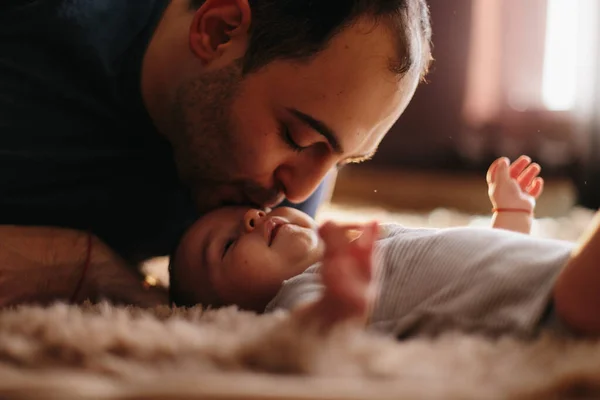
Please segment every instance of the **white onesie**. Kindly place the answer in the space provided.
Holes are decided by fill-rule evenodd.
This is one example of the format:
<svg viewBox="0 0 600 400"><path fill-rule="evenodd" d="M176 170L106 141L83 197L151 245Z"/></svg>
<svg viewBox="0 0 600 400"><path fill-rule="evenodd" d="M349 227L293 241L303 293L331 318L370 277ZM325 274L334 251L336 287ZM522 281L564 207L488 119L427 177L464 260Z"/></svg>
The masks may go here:
<svg viewBox="0 0 600 400"><path fill-rule="evenodd" d="M499 229L465 227L441 229L411 229L396 225L384 225L387 235L376 242L374 259L379 272L380 293L370 319L369 327L401 338L418 335L431 335L455 329L493 334L509 332L525 336L536 335L542 328L563 334L567 333L556 317L552 304L552 290L557 276L567 261L573 248L573 243L556 240L536 238L527 235ZM289 309L319 299L324 288L320 281L319 264L315 264L303 273L284 282L278 294L268 305L266 311L282 308Z"/></svg>

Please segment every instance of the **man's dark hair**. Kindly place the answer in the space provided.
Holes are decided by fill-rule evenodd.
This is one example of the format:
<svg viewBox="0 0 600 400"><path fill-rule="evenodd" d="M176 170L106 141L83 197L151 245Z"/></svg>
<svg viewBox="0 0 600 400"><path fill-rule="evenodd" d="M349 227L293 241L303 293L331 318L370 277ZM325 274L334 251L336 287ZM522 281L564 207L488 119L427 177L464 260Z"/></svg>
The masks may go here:
<svg viewBox="0 0 600 400"><path fill-rule="evenodd" d="M422 78L426 75L431 61L431 28L429 10L425 0L248 0L252 13L249 46L243 61L243 69L245 73L254 71L277 59L291 59L306 60L324 50L334 36L362 17L370 17L376 22L385 23L398 41L398 57L390 61L390 70L402 76L414 66L420 66ZM190 5L194 10L199 8L206 0L190 0Z"/></svg>

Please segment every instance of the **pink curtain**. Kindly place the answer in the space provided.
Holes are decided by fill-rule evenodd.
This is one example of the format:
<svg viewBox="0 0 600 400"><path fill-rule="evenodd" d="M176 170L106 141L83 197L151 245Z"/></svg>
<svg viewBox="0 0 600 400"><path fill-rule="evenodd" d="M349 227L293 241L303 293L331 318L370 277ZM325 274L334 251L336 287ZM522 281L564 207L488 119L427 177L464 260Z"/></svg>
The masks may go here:
<svg viewBox="0 0 600 400"><path fill-rule="evenodd" d="M600 13L600 1L594 0L474 0L473 5L466 94L462 110L465 128L459 139L458 148L463 157L473 162L499 154L515 156L521 153L528 153L543 161L545 165L558 167L589 158L590 141L593 130L592 121L599 119L598 91L600 78L598 17ZM566 82L577 82L573 106L554 109L549 106L550 92L554 89L554 99L560 101L560 91ZM568 60L551 56L565 49L565 41L574 38L566 46L563 57L572 57ZM573 58L569 50L578 50L578 59ZM560 70L562 61L570 61L565 64L564 72Z"/></svg>

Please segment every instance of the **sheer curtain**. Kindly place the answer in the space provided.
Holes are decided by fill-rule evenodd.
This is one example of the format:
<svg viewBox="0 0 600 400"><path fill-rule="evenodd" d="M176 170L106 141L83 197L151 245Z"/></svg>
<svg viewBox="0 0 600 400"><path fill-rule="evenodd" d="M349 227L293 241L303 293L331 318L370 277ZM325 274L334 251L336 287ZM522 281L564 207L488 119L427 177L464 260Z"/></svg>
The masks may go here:
<svg viewBox="0 0 600 400"><path fill-rule="evenodd" d="M587 163L599 157L593 133L600 125L600 0L474 0L472 17L467 89L463 110L465 128L460 140L459 150L464 158L477 162L493 153L513 156L526 151L542 160L546 166L560 167L574 162Z"/></svg>

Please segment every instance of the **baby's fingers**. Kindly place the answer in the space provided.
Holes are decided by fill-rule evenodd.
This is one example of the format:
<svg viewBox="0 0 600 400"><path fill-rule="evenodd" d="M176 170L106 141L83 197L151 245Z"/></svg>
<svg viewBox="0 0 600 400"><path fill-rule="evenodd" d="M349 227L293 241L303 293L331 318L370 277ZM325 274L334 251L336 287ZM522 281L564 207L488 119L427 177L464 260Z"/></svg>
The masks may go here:
<svg viewBox="0 0 600 400"><path fill-rule="evenodd" d="M361 236L354 242L350 245L350 254L357 263L358 272L364 280L370 280L373 275L373 271L372 258L374 246L376 241L379 236L379 225L376 223L370 223L364 230Z"/></svg>
<svg viewBox="0 0 600 400"><path fill-rule="evenodd" d="M503 157L496 159L490 166L487 172L486 177L486 181L489 185L495 182L498 169L498 167L502 164L506 165L507 166L509 162L509 160L504 157Z"/></svg>
<svg viewBox="0 0 600 400"><path fill-rule="evenodd" d="M537 178L542 169L538 163L533 163L527 167L519 176L517 180L522 191L527 192L527 190L532 184L535 178Z"/></svg>
<svg viewBox="0 0 600 400"><path fill-rule="evenodd" d="M319 230L319 234L323 240L325 247L325 258L335 253L347 251L348 244L350 243L350 239L347 234L346 230L338 226L335 223L329 222L323 225Z"/></svg>
<svg viewBox="0 0 600 400"><path fill-rule="evenodd" d="M514 179L517 179L522 173L531 163L531 158L527 156L523 155L522 155L510 165L509 172L510 170L510 177Z"/></svg>
<svg viewBox="0 0 600 400"><path fill-rule="evenodd" d="M530 195L536 199L540 196L543 190L544 186L544 182L543 178L539 177L538 177L534 179L532 184L528 187L527 192Z"/></svg>
<svg viewBox="0 0 600 400"><path fill-rule="evenodd" d="M373 247L375 242L379 236L379 226L377 222L372 222L364 227L363 232L357 240L357 244L358 248L362 251L371 251Z"/></svg>

